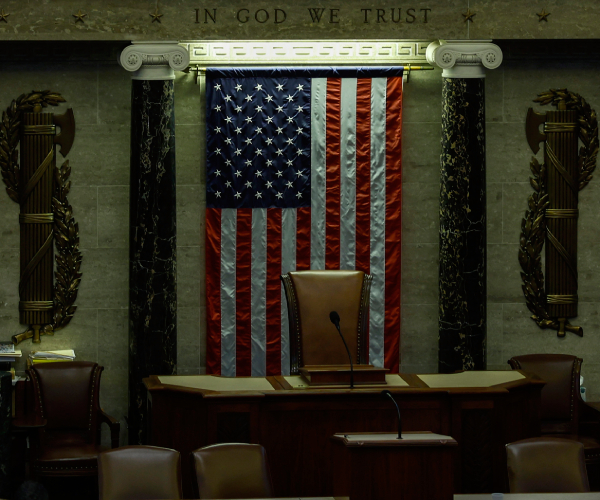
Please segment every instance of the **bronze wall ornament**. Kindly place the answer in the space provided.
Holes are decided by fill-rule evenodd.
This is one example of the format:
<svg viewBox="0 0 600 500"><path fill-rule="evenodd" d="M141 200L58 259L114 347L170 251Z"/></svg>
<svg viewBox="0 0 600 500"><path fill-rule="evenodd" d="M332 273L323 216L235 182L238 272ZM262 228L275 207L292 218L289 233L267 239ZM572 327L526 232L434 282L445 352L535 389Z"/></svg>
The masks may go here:
<svg viewBox="0 0 600 500"><path fill-rule="evenodd" d="M55 144L59 144L61 155L66 157L73 143L75 127L72 109L68 109L64 115L41 112L43 108L56 105L66 101L60 94L50 91L34 92L20 96L3 112L0 127L0 169L9 197L20 205L19 223L21 228L19 301L20 323L30 325L25 332L13 336L12 341L16 344L32 337L35 344L40 342L40 335L50 335L69 323L76 309L75 302L81 277L80 267L82 258L79 249L79 231L67 198L70 188L70 169L68 159L57 169L55 158ZM53 247L56 247L56 256L53 260ZM55 133L58 125L60 133Z"/></svg>
<svg viewBox="0 0 600 500"><path fill-rule="evenodd" d="M8 23L7 17L11 14L8 13L5 13L4 9L1 9L0 12L0 21L2 21L6 23Z"/></svg>
<svg viewBox="0 0 600 500"><path fill-rule="evenodd" d="M538 153L540 141L545 143L543 165L534 156L529 166L533 175L529 180L534 191L528 199L528 208L521 224L519 259L521 267L522 287L527 306L533 314L531 318L542 328L555 329L562 338L567 330L583 337L583 329L569 324L568 319L577 316L577 238L578 192L586 186L592 178L598 152L598 125L596 113L580 95L564 89L552 89L539 95L534 101L542 105L553 104L558 110L540 114L529 108L526 123L526 133L528 142L533 152ZM545 244L545 284L542 269L541 251ZM544 124L544 133L539 127Z"/></svg>
<svg viewBox="0 0 600 500"><path fill-rule="evenodd" d="M546 12L545 8L543 8L541 12L536 14L537 15L539 19L538 20L539 22L544 21L548 22L548 16L552 13Z"/></svg>
<svg viewBox="0 0 600 500"><path fill-rule="evenodd" d="M77 13L72 15L75 19L75 23L79 22L84 23L85 23L84 17L85 17L88 15L81 12L81 9L79 9Z"/></svg>

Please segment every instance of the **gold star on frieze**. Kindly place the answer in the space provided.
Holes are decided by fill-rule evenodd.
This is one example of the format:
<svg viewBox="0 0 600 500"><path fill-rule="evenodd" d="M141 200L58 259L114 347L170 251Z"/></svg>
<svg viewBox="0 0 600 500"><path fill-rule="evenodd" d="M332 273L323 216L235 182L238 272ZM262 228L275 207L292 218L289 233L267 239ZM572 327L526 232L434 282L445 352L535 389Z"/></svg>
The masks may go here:
<svg viewBox="0 0 600 500"><path fill-rule="evenodd" d="M537 13L538 19L539 17L539 22L544 21L548 22L548 19L547 19L550 14L551 13L546 13L545 8L541 10L543 11L539 13Z"/></svg>
<svg viewBox="0 0 600 500"><path fill-rule="evenodd" d="M3 9L0 12L0 21L2 21L6 23L8 23L7 19L6 18L11 14L6 13Z"/></svg>
<svg viewBox="0 0 600 500"><path fill-rule="evenodd" d="M152 24L153 22L157 22L161 23L161 22L160 18L164 15L163 14L159 14L159 11L157 7L155 11L156 12L149 14L153 19L152 20Z"/></svg>
<svg viewBox="0 0 600 500"><path fill-rule="evenodd" d="M468 22L474 22L474 21L473 17L477 14L475 12L471 12L469 8L468 8L467 12L462 14L465 19L464 18L464 22L470 21Z"/></svg>
<svg viewBox="0 0 600 500"><path fill-rule="evenodd" d="M80 9L79 9L77 13L72 15L75 19L75 23L80 22L85 23L84 18L85 16L86 18L87 14L83 14Z"/></svg>

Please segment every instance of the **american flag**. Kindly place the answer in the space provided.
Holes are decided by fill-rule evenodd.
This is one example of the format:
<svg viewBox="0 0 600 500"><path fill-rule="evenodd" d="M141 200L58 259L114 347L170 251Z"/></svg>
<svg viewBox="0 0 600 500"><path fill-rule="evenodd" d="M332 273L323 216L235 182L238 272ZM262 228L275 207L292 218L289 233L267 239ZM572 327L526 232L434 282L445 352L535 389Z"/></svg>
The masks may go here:
<svg viewBox="0 0 600 500"><path fill-rule="evenodd" d="M227 376L256 376L290 374L288 317L280 275L296 269L359 269L373 275L369 324L369 359L372 364L399 371L401 239L401 145L402 68L296 68L208 69L206 75L207 117L207 197L206 224L207 342L207 372Z"/></svg>

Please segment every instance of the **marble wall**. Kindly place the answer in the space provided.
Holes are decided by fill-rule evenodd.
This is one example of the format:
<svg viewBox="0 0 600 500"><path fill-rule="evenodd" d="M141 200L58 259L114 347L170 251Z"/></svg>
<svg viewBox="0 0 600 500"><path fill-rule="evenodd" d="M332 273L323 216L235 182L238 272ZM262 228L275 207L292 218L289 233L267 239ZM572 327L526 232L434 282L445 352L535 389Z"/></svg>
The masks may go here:
<svg viewBox="0 0 600 500"><path fill-rule="evenodd" d="M70 201L80 228L83 277L77 302L78 309L71 324L53 337L42 337L42 349L74 348L79 359L95 360L105 366L101 396L102 407L123 422L127 409L128 268L130 75L115 63L124 44L82 42L47 45L2 42L0 104L3 110L21 93L48 87L63 94L74 111L77 127L75 143L69 157L72 168ZM583 371L590 399L600 400L600 254L596 246L600 241L600 179L594 179L580 194L579 248L580 316L570 322L585 328L583 339L570 334L560 340L553 331L541 331L529 317L521 292L517 256L520 225L531 189L528 182L530 154L524 132L525 113L532 102L538 92L564 86L583 95L595 109L600 109L600 71L594 46L566 46L559 41L549 47L539 42L498 42L506 56L501 68L487 72L486 85L488 220L488 368L507 369L506 360L514 355L536 352L565 352L584 357ZM438 225L442 71L412 72L404 98L402 326L401 355L403 372L429 372L437 370ZM201 90L192 74L176 73L175 98L177 179L178 373L183 374L203 373L205 363L204 251L204 188ZM0 192L0 248L3 263L0 278L0 341L24 330L18 322L19 229L17 205ZM25 355L35 347L28 340L19 346ZM24 370L24 361L16 369Z"/></svg>

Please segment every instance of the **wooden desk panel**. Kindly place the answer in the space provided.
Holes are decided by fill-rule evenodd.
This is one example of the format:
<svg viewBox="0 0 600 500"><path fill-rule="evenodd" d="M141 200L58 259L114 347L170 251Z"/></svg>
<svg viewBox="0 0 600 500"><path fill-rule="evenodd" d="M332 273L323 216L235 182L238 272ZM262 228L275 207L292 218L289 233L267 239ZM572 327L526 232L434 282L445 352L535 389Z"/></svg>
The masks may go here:
<svg viewBox="0 0 600 500"><path fill-rule="evenodd" d="M274 390L263 391L251 390L216 392L162 383L156 376L143 380L149 392L149 444L177 449L183 454L184 497L192 497L191 467L187 462L190 452L199 447L220 442L245 442L260 443L266 448L276 494L280 496L313 496L332 493L332 435L341 432L393 432L397 427L395 406L380 395L381 388L337 389L282 389L290 386L280 377L268 377ZM543 382L528 376L520 380L485 388L430 388L415 375L403 375L408 387L387 387L396 398L402 413L404 431L428 431L451 436L459 442L455 492L472 493L507 490L504 444L539 434L539 398Z"/></svg>

